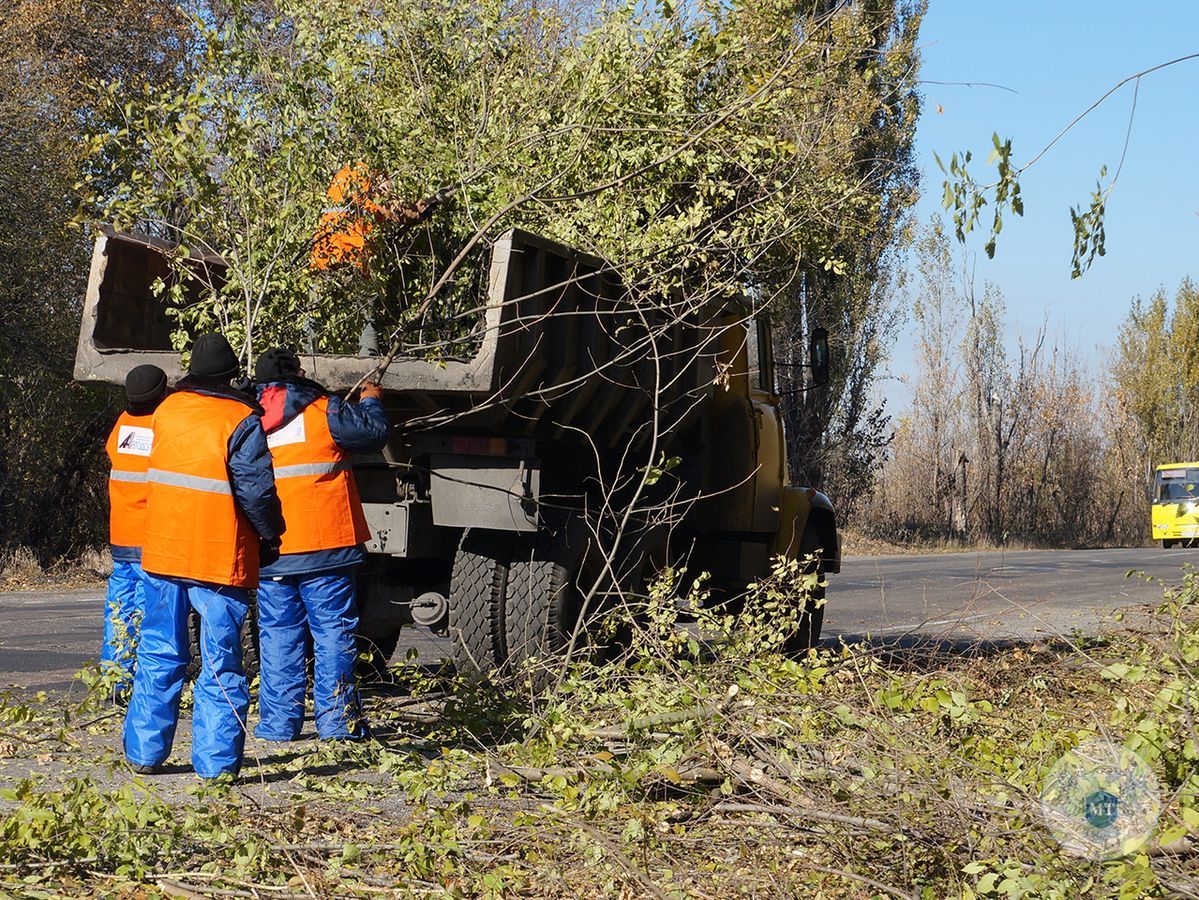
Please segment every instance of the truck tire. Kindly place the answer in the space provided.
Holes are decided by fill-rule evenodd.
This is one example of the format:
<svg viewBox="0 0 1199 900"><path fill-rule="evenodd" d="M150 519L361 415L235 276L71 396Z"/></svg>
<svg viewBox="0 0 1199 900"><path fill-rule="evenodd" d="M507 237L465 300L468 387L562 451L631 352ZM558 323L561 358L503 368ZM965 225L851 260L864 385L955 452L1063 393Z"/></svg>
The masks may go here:
<svg viewBox="0 0 1199 900"><path fill-rule="evenodd" d="M789 636L784 645L785 652L792 655L803 652L819 643L824 614L825 585L817 586L806 602L804 612L795 631ZM802 560L814 554L820 555L823 551L822 541L816 529L809 524L806 528L800 542L798 556ZM823 570L818 562L804 567L804 575Z"/></svg>
<svg viewBox="0 0 1199 900"><path fill-rule="evenodd" d="M1173 548L1176 542L1173 540L1166 539L1162 539L1161 544L1163 550L1169 550Z"/></svg>
<svg viewBox="0 0 1199 900"><path fill-rule="evenodd" d="M244 670L247 678L251 680L259 674L259 654L257 600L255 592L250 592L248 613L240 634ZM188 633L189 659L186 671L186 678L193 681L198 677L202 666L200 631L201 623L199 613L194 609L189 609L187 627Z"/></svg>
<svg viewBox="0 0 1199 900"><path fill-rule="evenodd" d="M475 677L485 676L505 668L507 661L504 624L505 596L508 583L512 537L509 533L470 528L464 534L454 560L451 576L449 607L449 635L451 639L453 658L460 673Z"/></svg>
<svg viewBox="0 0 1199 900"><path fill-rule="evenodd" d="M581 597L575 583L585 545L581 524L572 518L535 534L522 536L512 556L505 602L505 630L509 665L515 671L532 664L531 678L534 690L542 690L552 684L556 676L553 664L559 662L569 646L581 612Z"/></svg>

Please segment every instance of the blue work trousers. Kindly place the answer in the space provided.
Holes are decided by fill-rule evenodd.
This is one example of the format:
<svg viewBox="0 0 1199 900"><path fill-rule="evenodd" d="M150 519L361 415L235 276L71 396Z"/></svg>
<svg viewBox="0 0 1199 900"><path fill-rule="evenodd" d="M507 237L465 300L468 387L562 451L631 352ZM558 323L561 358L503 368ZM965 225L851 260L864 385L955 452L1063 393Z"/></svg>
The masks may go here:
<svg viewBox="0 0 1199 900"><path fill-rule="evenodd" d="M314 658L314 704L316 728L319 738L360 738L364 733L354 669L357 652L355 635L358 621L353 570L342 569L328 572L263 579L258 592L260 662L259 705L260 721L255 730L256 737L274 741L290 741L300 737L304 716L306 688L306 632L311 632Z"/></svg>
<svg viewBox="0 0 1199 900"><path fill-rule="evenodd" d="M178 719L180 699L189 658L188 609L194 607L201 618L201 670L194 687L192 758L195 774L205 779L238 772L242 762L249 700L248 687L242 664L241 629L248 612L248 597L246 589L147 575L151 588L142 622L133 691L124 725L124 746L127 759L135 765L154 766L163 764L170 754Z"/></svg>
<svg viewBox="0 0 1199 900"><path fill-rule="evenodd" d="M123 670L124 681L130 682L134 673L140 619L144 609L146 591L145 574L137 560L115 560L113 572L108 581L104 613L103 645L101 655L101 664L104 668L117 667Z"/></svg>

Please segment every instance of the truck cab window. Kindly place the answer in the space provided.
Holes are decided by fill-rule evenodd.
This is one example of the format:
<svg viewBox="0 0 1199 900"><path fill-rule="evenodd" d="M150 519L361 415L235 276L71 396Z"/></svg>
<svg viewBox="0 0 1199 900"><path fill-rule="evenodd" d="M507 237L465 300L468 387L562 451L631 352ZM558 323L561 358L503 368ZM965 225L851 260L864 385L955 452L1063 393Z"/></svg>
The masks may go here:
<svg viewBox="0 0 1199 900"><path fill-rule="evenodd" d="M775 393L771 347L771 335L768 322L756 316L746 321L748 366L751 382L757 389L769 393Z"/></svg>

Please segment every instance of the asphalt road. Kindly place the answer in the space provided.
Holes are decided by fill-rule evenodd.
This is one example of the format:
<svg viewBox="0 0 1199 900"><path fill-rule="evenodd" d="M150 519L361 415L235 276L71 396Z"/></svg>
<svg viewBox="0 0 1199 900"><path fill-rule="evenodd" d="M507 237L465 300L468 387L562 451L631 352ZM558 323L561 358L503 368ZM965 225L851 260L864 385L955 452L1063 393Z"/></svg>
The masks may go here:
<svg viewBox="0 0 1199 900"><path fill-rule="evenodd" d="M1126 578L1128 570L1138 570L1153 578L1177 582L1183 562L1199 563L1199 551L1140 549L992 552L847 558L841 574L830 579L824 637L866 637L887 640L1027 640L1094 630L1107 612L1122 606L1150 603L1161 598L1161 586L1140 578ZM59 690L68 687L74 673L87 661L98 656L102 588L64 591L0 592L0 687ZM415 645L425 660L442 655L444 642L422 629L411 629L400 639L399 656Z"/></svg>
<svg viewBox="0 0 1199 900"><path fill-rule="evenodd" d="M1066 636L1075 631L1093 632L1115 608L1160 602L1164 583L1178 584L1184 563L1199 564L1199 550L1136 548L1095 550L1006 551L897 556L863 556L846 560L841 575L830 577L824 637L939 638L956 641L985 640L1031 641L1040 638Z"/></svg>

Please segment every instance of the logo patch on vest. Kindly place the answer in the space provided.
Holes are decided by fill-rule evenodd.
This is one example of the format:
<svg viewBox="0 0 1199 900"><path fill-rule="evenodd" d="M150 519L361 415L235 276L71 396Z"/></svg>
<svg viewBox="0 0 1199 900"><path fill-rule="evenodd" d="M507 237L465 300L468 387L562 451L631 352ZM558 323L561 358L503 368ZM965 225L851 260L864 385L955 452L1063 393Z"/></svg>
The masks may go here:
<svg viewBox="0 0 1199 900"><path fill-rule="evenodd" d="M297 416L285 425L267 435L267 445L271 448L305 442L306 438L303 414Z"/></svg>
<svg viewBox="0 0 1199 900"><path fill-rule="evenodd" d="M119 430L116 451L120 453L149 457L153 440L153 431L149 428L137 426L122 425Z"/></svg>

